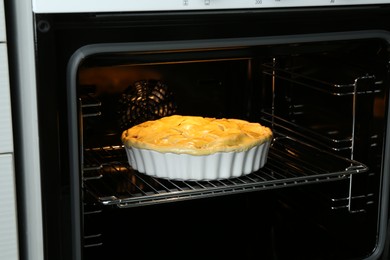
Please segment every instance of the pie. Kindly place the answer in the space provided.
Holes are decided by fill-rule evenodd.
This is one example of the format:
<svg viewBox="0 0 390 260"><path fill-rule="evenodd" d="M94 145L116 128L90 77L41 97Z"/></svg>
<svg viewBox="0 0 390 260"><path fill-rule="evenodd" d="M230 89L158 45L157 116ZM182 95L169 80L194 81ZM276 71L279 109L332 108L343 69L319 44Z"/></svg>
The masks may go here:
<svg viewBox="0 0 390 260"><path fill-rule="evenodd" d="M211 180L238 177L258 170L265 165L270 145L273 135L271 129L258 123L254 123L239 119L220 119L207 117L174 115L141 123L123 131L121 138L126 151L129 163L135 170L152 176L170 179L187 180Z"/></svg>
<svg viewBox="0 0 390 260"><path fill-rule="evenodd" d="M173 115L156 120L143 122L123 132L122 137L122 141L126 147L133 147L141 149L147 149L165 153L189 154L194 155L206 155L218 152L240 152L248 150L253 147L271 140L272 136L272 132L270 128L263 126L258 123L253 123L239 119L219 119L206 117Z"/></svg>

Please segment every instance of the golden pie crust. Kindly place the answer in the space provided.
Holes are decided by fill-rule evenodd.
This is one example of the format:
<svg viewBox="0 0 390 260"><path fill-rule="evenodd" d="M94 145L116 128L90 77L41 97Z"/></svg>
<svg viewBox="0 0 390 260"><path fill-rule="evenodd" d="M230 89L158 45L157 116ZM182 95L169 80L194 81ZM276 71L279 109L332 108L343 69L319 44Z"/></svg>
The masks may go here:
<svg viewBox="0 0 390 260"><path fill-rule="evenodd" d="M132 147L140 149L146 149L164 153L186 154L193 155L208 155L220 152L241 152L246 151L254 147L271 141L273 135L271 129L258 123L253 123L239 119L220 119L207 117L174 115L142 123L126 130L122 134L122 141L126 147Z"/></svg>

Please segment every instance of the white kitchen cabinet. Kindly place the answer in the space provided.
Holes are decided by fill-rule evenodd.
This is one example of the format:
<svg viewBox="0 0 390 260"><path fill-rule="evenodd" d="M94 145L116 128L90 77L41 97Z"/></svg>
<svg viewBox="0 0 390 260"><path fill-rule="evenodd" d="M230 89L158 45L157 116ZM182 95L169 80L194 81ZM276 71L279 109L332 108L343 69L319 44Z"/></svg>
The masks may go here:
<svg viewBox="0 0 390 260"><path fill-rule="evenodd" d="M2 0L0 0L0 43L4 42L6 41L5 24L4 6L4 4Z"/></svg>
<svg viewBox="0 0 390 260"><path fill-rule="evenodd" d="M13 158L12 154L0 154L0 259L15 260L19 259L18 244L17 226L16 201L15 186L14 169Z"/></svg>
<svg viewBox="0 0 390 260"><path fill-rule="evenodd" d="M18 224L17 213L16 190L13 149L12 117L11 112L11 104L9 78L8 59L7 50L5 21L4 8L4 4L3 0L0 0L0 259L15 260L19 260L18 231L17 222Z"/></svg>
<svg viewBox="0 0 390 260"><path fill-rule="evenodd" d="M0 154L13 152L12 125L10 96L9 77L8 69L7 48L5 43L0 43Z"/></svg>

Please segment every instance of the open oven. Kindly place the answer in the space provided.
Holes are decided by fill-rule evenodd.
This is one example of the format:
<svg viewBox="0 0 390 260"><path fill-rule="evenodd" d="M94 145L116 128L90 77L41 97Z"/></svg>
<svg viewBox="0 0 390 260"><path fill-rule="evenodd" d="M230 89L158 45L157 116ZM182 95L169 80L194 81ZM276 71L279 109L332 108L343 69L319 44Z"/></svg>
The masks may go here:
<svg viewBox="0 0 390 260"><path fill-rule="evenodd" d="M389 119L390 3L357 1L315 1L309 4L279 1L249 1L238 4L231 1L167 1L167 6L153 5L153 1L145 1L145 5L122 1L122 5L101 0L95 5L77 5L75 1L53 1L35 0L30 15L33 20L31 38L36 69L32 72L37 82L32 84L37 96L37 123L40 169L36 176L41 184L43 245L44 259L72 259L76 260L168 257L174 259L193 258L280 259L383 259L387 258L389 174ZM137 171L130 166L120 137L123 131L135 124L173 114L242 119L268 126L274 133L265 166L250 174L233 178L210 180L179 180L153 177ZM17 145L20 152L28 143L21 141L29 130L23 119L30 110L21 101L26 86L16 80L25 65L18 52L23 46L23 36L10 34L15 62L13 73L15 84L13 95L19 121ZM14 18L8 18L8 25L18 31L23 26L21 6L10 2L6 6ZM21 200L27 205L20 221L29 228L29 191L19 191ZM30 177L28 167L19 166L19 182L23 185ZM25 250L23 256L28 259L30 236L21 241ZM29 155L16 151L18 161L24 163Z"/></svg>

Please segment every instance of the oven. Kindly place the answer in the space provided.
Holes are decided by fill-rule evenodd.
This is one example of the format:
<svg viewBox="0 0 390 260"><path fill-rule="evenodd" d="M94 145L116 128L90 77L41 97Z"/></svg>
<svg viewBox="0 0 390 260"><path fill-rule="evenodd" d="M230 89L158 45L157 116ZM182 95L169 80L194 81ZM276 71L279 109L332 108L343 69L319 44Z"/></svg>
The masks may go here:
<svg viewBox="0 0 390 260"><path fill-rule="evenodd" d="M163 3L156 1L57 1L36 0L14 2L5 0L9 40L11 81L15 123L15 155L18 186L21 257L28 259L38 256L44 259L72 259L76 260L168 257L174 259L191 258L280 259L386 259L388 255L389 134L390 1L382 1L264 1L170 0ZM129 164L121 138L122 131L139 123L175 114L219 118L233 118L257 122L272 129L273 137L264 167L239 177L207 180L191 180L154 177L136 170Z"/></svg>

